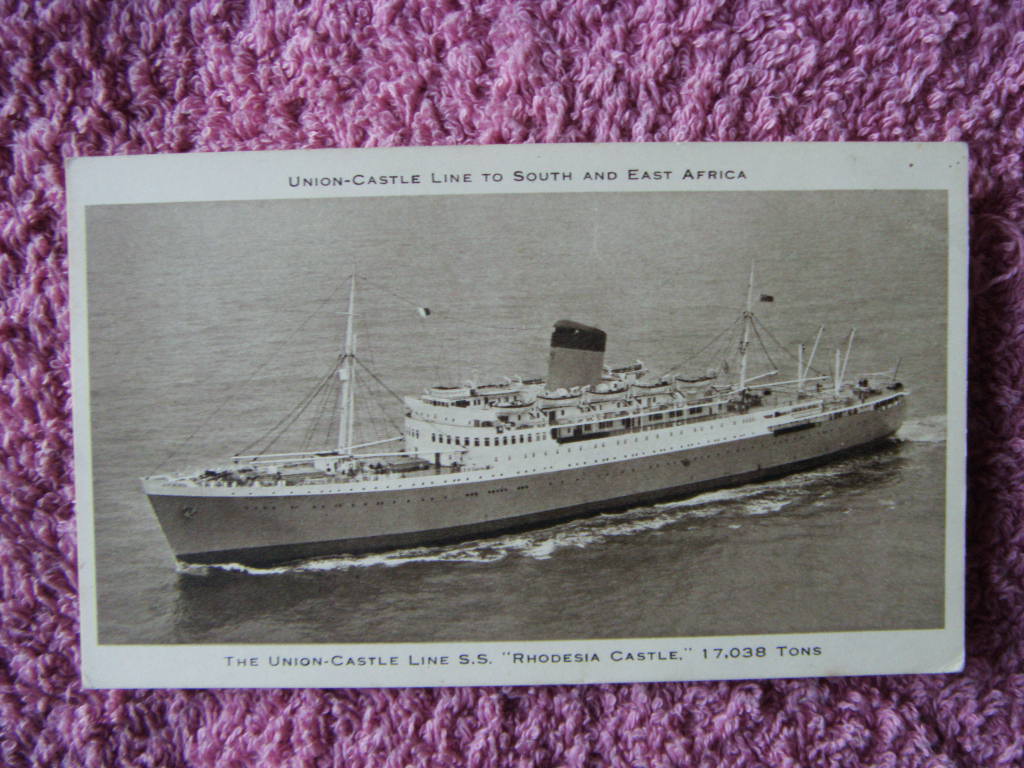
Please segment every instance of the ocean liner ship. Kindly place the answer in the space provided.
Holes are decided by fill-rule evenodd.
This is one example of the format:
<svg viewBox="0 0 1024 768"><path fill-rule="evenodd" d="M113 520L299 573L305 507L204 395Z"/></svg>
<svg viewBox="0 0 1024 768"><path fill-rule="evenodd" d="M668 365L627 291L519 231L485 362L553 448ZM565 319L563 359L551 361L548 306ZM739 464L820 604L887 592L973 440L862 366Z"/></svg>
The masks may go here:
<svg viewBox="0 0 1024 768"><path fill-rule="evenodd" d="M353 441L355 384L355 276L351 282L345 344L336 375L339 385L338 445L325 451L237 456L217 468L143 478L143 486L177 560L191 564L237 563L260 566L314 557L444 543L553 524L584 515L681 497L714 488L756 481L806 468L887 441L902 424L907 394L893 372L846 376L853 333L827 373L817 375L812 365L821 337L821 328L809 355L799 346L795 379L780 381L779 371L749 375L748 352L759 323L754 314L752 272L738 342L738 375L728 384L713 375L654 375L640 362L622 367L605 367L606 334L599 329L563 319L553 326L547 378L427 388L420 396L404 398L405 416L401 450L380 452L392 439L358 445Z"/></svg>

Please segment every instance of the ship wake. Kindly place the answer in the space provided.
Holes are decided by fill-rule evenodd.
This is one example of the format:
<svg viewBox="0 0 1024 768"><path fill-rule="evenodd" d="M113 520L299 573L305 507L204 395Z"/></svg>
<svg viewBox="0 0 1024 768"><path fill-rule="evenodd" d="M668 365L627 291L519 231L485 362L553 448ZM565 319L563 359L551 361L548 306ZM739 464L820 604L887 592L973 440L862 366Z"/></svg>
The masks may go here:
<svg viewBox="0 0 1024 768"><path fill-rule="evenodd" d="M913 442L940 443L946 441L947 421L945 415L933 415L909 420L904 423L897 434L898 439Z"/></svg>

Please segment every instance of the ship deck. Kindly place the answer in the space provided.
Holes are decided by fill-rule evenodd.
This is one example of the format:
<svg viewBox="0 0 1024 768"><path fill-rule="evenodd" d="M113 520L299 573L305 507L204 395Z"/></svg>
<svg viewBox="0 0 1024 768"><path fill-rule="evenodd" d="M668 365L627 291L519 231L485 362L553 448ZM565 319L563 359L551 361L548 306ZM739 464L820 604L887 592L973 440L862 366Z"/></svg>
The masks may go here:
<svg viewBox="0 0 1024 768"><path fill-rule="evenodd" d="M698 414L679 404L625 409L626 419L608 423L609 413L603 412L585 414L569 419L554 421L548 425L551 445L577 444L609 437L614 438L675 427L708 423L738 415L762 415L773 431L786 429L786 424L802 424L827 417L833 412L889 398L898 393L876 391L858 397L850 392L793 396L766 387L753 396L738 398L707 398ZM389 478L424 478L456 475L493 469L489 464L445 465L404 453L344 456L328 451L307 454L292 454L282 461L262 456L251 462L237 460L233 465L173 475L156 476L144 479L147 484L173 488L287 488L368 483ZM595 428L609 423L616 425L609 430ZM585 431L584 425L593 425L595 431ZM713 412L709 405L718 406Z"/></svg>

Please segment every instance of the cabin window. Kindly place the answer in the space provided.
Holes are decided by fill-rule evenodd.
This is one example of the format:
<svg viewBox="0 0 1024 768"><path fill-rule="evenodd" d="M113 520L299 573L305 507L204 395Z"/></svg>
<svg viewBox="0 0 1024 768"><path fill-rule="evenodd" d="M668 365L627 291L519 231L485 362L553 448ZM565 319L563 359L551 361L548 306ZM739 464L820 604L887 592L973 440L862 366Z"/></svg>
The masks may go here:
<svg viewBox="0 0 1024 768"><path fill-rule="evenodd" d="M484 443L485 447L489 447L490 445L490 438L484 438Z"/></svg>
<svg viewBox="0 0 1024 768"><path fill-rule="evenodd" d="M451 437L449 434L446 438L446 444L451 445L452 441Z"/></svg>
<svg viewBox="0 0 1024 768"><path fill-rule="evenodd" d="M480 439L478 438L474 438L474 447L479 447L480 445Z"/></svg>
<svg viewBox="0 0 1024 768"><path fill-rule="evenodd" d="M507 436L502 438L502 444L504 445L508 445L508 438Z"/></svg>

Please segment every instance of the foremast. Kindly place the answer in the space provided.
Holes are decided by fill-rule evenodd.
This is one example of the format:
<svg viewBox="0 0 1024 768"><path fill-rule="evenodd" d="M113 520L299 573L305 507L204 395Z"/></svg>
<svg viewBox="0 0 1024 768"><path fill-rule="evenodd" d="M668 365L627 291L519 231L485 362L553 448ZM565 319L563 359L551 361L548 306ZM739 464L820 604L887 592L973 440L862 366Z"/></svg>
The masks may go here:
<svg viewBox="0 0 1024 768"><path fill-rule="evenodd" d="M751 264L745 310L743 314L743 328L739 351L740 355L740 366L738 390L741 394L747 387L748 351L750 340L750 332L753 321L752 302L754 283L754 265Z"/></svg>
<svg viewBox="0 0 1024 768"><path fill-rule="evenodd" d="M355 323L355 291L356 277L354 273L350 280L349 300L344 344L338 374L341 385L339 395L339 422L337 452L340 456L352 456L353 443L355 390L355 351L356 343L354 327Z"/></svg>

